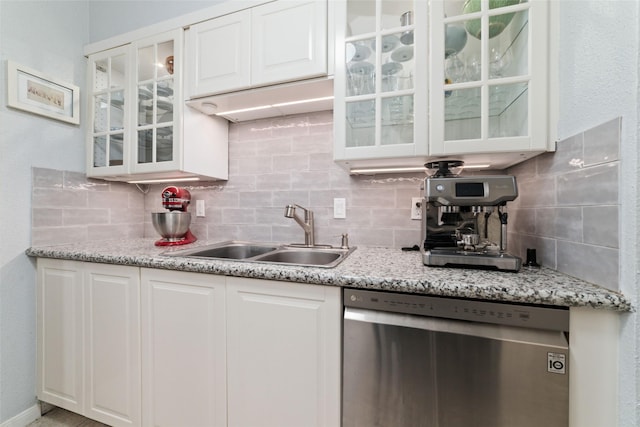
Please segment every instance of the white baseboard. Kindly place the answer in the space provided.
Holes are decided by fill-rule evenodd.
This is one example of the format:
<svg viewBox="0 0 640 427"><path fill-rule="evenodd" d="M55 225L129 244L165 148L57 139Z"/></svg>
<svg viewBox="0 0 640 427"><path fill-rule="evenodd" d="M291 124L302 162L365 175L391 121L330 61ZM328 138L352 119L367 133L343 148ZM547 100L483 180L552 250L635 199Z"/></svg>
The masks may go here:
<svg viewBox="0 0 640 427"><path fill-rule="evenodd" d="M41 417L39 405L35 403L34 405L21 413L6 421L1 424L0 423L0 427L26 427L27 425Z"/></svg>

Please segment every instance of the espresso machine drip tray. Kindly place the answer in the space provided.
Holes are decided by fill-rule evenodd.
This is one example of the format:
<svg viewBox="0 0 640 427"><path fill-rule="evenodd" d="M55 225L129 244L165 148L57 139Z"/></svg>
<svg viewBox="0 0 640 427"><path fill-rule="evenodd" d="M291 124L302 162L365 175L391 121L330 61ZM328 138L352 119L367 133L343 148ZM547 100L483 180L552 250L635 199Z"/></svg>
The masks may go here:
<svg viewBox="0 0 640 427"><path fill-rule="evenodd" d="M492 269L516 272L520 270L522 262L520 258L506 253L498 253L469 251L452 248L434 248L423 253L423 264L429 266L452 267L467 267L487 269Z"/></svg>

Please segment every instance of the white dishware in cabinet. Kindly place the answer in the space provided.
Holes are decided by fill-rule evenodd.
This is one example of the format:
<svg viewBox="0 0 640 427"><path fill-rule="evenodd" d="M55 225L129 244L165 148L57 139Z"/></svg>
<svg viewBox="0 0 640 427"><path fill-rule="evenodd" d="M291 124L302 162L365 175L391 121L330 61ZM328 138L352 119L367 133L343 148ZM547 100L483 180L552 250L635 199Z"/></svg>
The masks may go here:
<svg viewBox="0 0 640 427"><path fill-rule="evenodd" d="M551 89L556 85L552 75L556 6L546 0L460 0L423 2L419 1L345 0L336 7L336 67L334 112L335 160L351 170L359 166L383 167L404 166L419 168L427 161L449 156L472 163L488 163L495 169L502 169L555 148L555 123L557 110ZM411 79L409 85L405 77L409 70Z"/></svg>
<svg viewBox="0 0 640 427"><path fill-rule="evenodd" d="M364 1L341 1L336 6L336 26L334 104L334 159L345 165L360 164L369 159L411 158L428 154L427 84L429 76L427 64L428 41L427 30L427 2L407 0L388 2L380 0Z"/></svg>
<svg viewBox="0 0 640 427"><path fill-rule="evenodd" d="M550 2L543 0L526 1L512 0L482 2L478 0L440 1L431 2L430 18L433 63L430 99L431 124L430 155L482 153L511 153L521 161L540 153L554 149L553 138L550 134L549 96L549 49L551 21Z"/></svg>

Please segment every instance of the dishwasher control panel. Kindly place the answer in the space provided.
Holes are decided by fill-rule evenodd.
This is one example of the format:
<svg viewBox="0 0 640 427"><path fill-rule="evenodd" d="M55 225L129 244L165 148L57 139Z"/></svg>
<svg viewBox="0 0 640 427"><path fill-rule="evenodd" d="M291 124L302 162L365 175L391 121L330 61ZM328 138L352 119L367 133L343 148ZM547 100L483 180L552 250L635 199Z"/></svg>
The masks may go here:
<svg viewBox="0 0 640 427"><path fill-rule="evenodd" d="M531 328L561 331L569 331L569 310L565 308L554 308L537 306L440 297L421 295L344 288L344 306L365 309L432 317L444 318Z"/></svg>

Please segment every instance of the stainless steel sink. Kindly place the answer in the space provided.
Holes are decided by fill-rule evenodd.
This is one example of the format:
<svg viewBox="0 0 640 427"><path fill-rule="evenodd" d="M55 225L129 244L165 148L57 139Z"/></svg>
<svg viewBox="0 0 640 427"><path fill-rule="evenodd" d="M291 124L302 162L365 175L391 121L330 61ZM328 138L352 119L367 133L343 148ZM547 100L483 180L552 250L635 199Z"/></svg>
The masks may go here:
<svg viewBox="0 0 640 427"><path fill-rule="evenodd" d="M282 249L271 252L257 258L256 261L267 262L317 266L332 267L336 265L340 262L348 255L347 252L339 249L328 249L324 248L320 249L311 248L297 249Z"/></svg>
<svg viewBox="0 0 640 427"><path fill-rule="evenodd" d="M239 242L232 242L227 245L221 246L200 248L199 249L180 256L211 258L240 259L245 259L250 258L270 252L274 251L278 248L274 246L265 246Z"/></svg>
<svg viewBox="0 0 640 427"><path fill-rule="evenodd" d="M327 246L315 246L275 245L237 241L228 241L220 243L191 249L165 252L164 255L175 257L184 257L204 259L222 259L248 262L282 264L330 268L334 267L343 261L355 248L338 248Z"/></svg>

